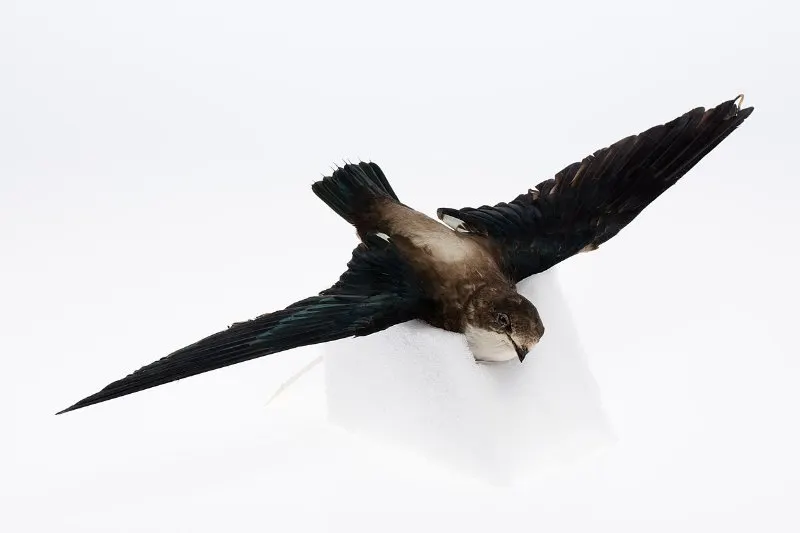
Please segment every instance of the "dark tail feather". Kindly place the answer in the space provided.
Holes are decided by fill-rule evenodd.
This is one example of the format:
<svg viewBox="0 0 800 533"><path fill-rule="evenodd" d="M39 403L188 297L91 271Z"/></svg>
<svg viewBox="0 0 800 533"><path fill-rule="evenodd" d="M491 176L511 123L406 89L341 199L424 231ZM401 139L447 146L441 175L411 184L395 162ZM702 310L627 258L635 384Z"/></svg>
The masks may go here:
<svg viewBox="0 0 800 533"><path fill-rule="evenodd" d="M374 163L361 162L357 164L348 164L334 171L332 176L326 177L312 185L313 192L338 214L353 225L357 225L359 215L365 213L368 209L370 202L376 198L385 197L400 202L381 169Z"/></svg>

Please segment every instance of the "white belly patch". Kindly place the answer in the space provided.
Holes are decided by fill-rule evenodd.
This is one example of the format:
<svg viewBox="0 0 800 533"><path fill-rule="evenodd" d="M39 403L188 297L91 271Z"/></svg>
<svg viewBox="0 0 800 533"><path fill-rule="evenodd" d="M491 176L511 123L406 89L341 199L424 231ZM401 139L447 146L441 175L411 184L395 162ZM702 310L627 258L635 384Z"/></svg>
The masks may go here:
<svg viewBox="0 0 800 533"><path fill-rule="evenodd" d="M437 232L425 232L413 237L412 241L416 246L427 249L436 259L446 263L454 263L463 262L469 258L475 251L474 244L451 233Z"/></svg>

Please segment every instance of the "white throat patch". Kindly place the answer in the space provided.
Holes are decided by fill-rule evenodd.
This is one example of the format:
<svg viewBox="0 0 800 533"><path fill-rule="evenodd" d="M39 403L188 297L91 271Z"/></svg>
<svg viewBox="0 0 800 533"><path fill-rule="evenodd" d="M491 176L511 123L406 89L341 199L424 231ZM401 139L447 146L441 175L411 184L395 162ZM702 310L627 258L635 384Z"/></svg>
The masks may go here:
<svg viewBox="0 0 800 533"><path fill-rule="evenodd" d="M470 349L475 359L481 362L503 362L518 358L515 348L506 335L492 331L479 328L473 326L467 325L464 332Z"/></svg>

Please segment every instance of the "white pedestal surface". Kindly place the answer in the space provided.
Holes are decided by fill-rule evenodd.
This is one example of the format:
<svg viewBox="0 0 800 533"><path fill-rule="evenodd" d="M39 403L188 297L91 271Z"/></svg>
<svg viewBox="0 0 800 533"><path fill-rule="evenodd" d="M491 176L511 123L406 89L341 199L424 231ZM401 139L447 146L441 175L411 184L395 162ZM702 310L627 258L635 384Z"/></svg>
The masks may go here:
<svg viewBox="0 0 800 533"><path fill-rule="evenodd" d="M602 411L599 390L587 366L574 323L560 288L555 268L520 282L519 291L538 307L547 333L522 364L518 360L492 365L476 365L463 335L439 330L417 320L365 337L345 340L324 345L326 389L329 421L350 431L408 447L491 482L505 484L572 461L614 441L614 437Z"/></svg>

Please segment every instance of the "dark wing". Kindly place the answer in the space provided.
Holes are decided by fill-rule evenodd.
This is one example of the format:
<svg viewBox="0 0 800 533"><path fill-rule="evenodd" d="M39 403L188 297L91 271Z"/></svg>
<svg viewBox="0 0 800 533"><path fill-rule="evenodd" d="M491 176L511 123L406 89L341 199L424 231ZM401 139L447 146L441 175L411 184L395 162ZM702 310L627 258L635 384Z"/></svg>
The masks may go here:
<svg viewBox="0 0 800 533"><path fill-rule="evenodd" d="M413 274L391 244L376 236L370 236L354 250L347 270L335 285L315 296L299 301L282 310L239 323L177 351L136 371L124 378L110 384L97 393L82 400L58 414L109 400L205 372L300 346L310 345L353 336L364 336L416 317L421 300Z"/></svg>
<svg viewBox="0 0 800 533"><path fill-rule="evenodd" d="M449 209L438 209L438 217L457 230L486 235L500 247L508 274L517 281L544 270L585 249L591 250L613 237L659 196L668 189L743 122L754 108L740 109L741 96L711 109L697 108L672 121L619 141L565 168L553 178L543 182L511 202L477 208Z"/></svg>

